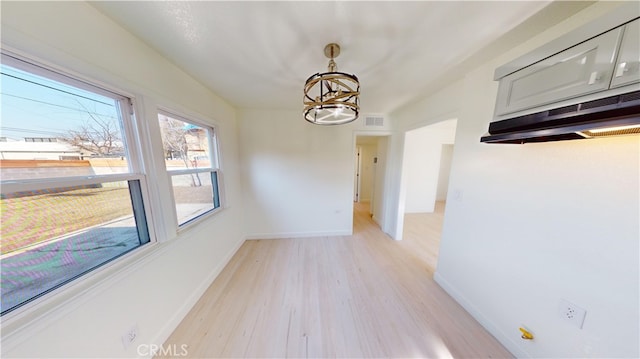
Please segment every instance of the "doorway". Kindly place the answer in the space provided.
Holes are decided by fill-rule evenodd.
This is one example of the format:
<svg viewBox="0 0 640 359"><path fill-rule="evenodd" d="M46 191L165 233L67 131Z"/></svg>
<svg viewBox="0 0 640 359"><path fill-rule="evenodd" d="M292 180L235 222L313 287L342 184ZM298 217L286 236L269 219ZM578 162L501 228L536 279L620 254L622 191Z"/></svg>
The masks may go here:
<svg viewBox="0 0 640 359"><path fill-rule="evenodd" d="M353 198L354 202L354 209L358 208L362 210L366 208L370 217L379 225L382 217L382 200L388 140L388 135L357 135L355 139L354 158L354 194Z"/></svg>
<svg viewBox="0 0 640 359"><path fill-rule="evenodd" d="M413 247L425 261L428 268L435 272L448 191L449 175L452 163L457 119L451 119L405 132L403 159L403 166L401 174L401 191L400 210L402 230L402 238L406 245Z"/></svg>

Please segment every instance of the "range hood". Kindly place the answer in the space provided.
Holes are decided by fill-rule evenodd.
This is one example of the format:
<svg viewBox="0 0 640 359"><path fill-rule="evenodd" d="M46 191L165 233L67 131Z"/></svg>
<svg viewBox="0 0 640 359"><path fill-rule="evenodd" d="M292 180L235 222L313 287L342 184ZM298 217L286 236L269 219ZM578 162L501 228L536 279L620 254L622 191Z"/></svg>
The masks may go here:
<svg viewBox="0 0 640 359"><path fill-rule="evenodd" d="M490 123L489 128L489 133L481 138L481 142L490 143L505 143L516 144L581 139L614 135L635 134L640 133L640 91L627 93L534 113Z"/></svg>

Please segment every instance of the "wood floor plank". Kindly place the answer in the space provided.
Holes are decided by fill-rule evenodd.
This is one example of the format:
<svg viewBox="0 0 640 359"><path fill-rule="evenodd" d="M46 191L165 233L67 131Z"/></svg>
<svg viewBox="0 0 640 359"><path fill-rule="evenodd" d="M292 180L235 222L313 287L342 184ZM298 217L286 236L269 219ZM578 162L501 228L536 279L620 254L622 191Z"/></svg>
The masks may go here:
<svg viewBox="0 0 640 359"><path fill-rule="evenodd" d="M354 234L350 236L247 241L166 342L164 346L187 344L189 357L216 357L320 358L331 357L358 358L370 357L475 358L490 358L512 357L507 351L433 281L442 216L441 211L425 221L427 229L421 233L416 229L402 241L394 241L384 234L370 218L366 204L355 204ZM421 227L425 219L415 218Z"/></svg>

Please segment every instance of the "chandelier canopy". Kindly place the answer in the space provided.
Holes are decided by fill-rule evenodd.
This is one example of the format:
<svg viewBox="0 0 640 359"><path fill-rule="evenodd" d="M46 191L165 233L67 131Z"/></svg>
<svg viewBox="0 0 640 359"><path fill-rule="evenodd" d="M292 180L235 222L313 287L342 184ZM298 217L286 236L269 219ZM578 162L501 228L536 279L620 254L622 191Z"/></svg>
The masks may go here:
<svg viewBox="0 0 640 359"><path fill-rule="evenodd" d="M358 79L355 75L338 72L336 64L334 60L340 53L340 48L338 44L332 43L327 45L324 50L325 56L330 59L328 67L328 72L314 74L307 79L304 88L304 118L309 122L320 125L336 125L349 123L357 119L359 114L359 83Z"/></svg>

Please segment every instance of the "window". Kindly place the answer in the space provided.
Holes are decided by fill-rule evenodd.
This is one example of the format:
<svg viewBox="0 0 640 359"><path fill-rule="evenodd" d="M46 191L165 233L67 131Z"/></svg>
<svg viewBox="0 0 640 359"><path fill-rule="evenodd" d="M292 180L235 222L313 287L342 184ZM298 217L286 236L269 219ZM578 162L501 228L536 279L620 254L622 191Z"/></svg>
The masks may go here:
<svg viewBox="0 0 640 359"><path fill-rule="evenodd" d="M212 211L220 206L218 179L217 148L214 128L203 125L199 125L173 114L162 112L158 114L166 165L171 181L178 225L182 226L205 214Z"/></svg>
<svg viewBox="0 0 640 359"><path fill-rule="evenodd" d="M147 184L136 151L126 144L136 142L131 102L125 97L7 55L2 53L1 76L2 136L11 140L4 143L0 170L1 182L0 212L2 225L0 229L1 311L3 315L151 241L144 203Z"/></svg>

